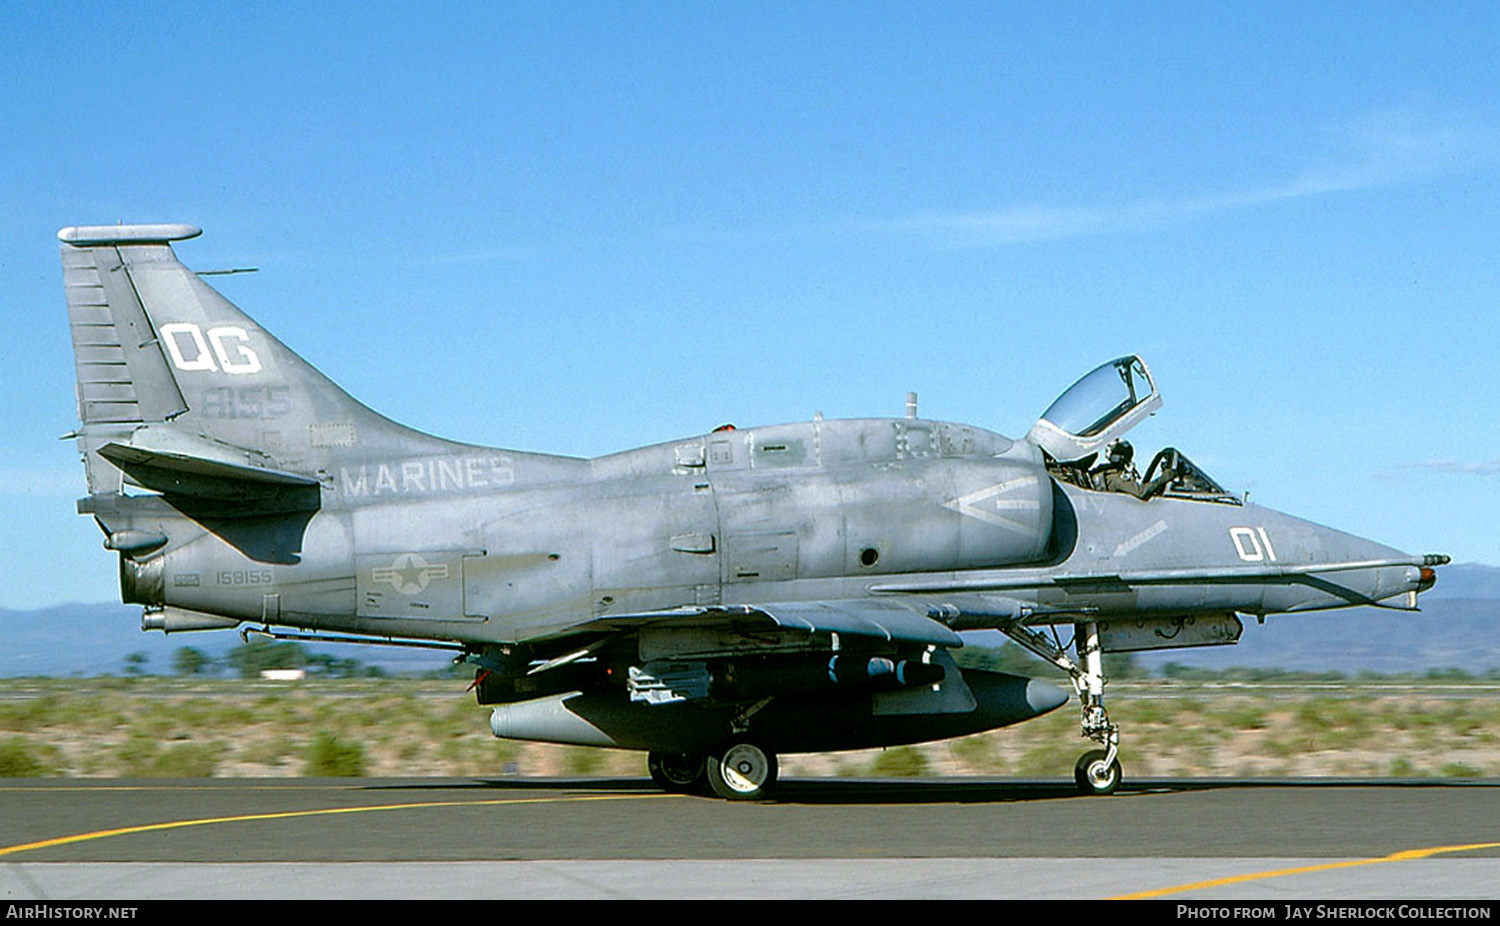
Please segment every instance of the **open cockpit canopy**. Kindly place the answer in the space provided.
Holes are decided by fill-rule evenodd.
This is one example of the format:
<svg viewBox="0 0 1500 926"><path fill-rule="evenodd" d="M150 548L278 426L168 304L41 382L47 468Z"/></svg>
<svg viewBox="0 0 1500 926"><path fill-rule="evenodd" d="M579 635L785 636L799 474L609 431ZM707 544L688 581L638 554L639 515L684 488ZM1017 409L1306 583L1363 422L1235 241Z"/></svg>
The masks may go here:
<svg viewBox="0 0 1500 926"><path fill-rule="evenodd" d="M1241 500L1231 495L1175 448L1166 448L1154 456L1142 477L1133 461L1133 450L1120 437L1161 406L1162 400L1145 362L1135 355L1113 359L1086 374L1052 403L1026 436L1046 453L1049 470L1057 477L1086 489L1128 493L1142 500L1163 496L1239 504Z"/></svg>
<svg viewBox="0 0 1500 926"><path fill-rule="evenodd" d="M1162 401L1144 361L1136 355L1130 355L1113 360L1098 367L1080 379L1054 401L1029 432L1028 439L1042 448L1057 463L1072 463L1099 452L1161 406Z"/></svg>

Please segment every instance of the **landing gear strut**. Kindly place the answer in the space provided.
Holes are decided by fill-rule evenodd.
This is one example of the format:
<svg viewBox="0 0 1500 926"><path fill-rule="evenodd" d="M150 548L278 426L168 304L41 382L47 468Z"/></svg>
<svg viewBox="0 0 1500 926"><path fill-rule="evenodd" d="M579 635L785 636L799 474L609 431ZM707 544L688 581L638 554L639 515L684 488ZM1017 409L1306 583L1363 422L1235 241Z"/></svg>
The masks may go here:
<svg viewBox="0 0 1500 926"><path fill-rule="evenodd" d="M1083 662L1082 672L1071 674L1082 703L1081 734L1106 747L1103 751L1093 750L1084 754L1075 765L1075 781L1084 794L1109 794L1114 792L1121 778L1121 769L1118 760L1119 727L1111 722L1103 703L1104 676L1098 626L1094 621L1078 625L1075 648Z"/></svg>
<svg viewBox="0 0 1500 926"><path fill-rule="evenodd" d="M1075 649L1079 660L1070 659L1063 647L1017 620L998 628L1017 643L1067 672L1072 681L1081 703L1081 735L1106 748L1085 752L1075 764L1074 777L1080 792L1089 795L1114 793L1121 780L1121 767L1118 759L1119 727L1110 720L1103 700L1104 674L1098 622L1088 621L1075 625Z"/></svg>

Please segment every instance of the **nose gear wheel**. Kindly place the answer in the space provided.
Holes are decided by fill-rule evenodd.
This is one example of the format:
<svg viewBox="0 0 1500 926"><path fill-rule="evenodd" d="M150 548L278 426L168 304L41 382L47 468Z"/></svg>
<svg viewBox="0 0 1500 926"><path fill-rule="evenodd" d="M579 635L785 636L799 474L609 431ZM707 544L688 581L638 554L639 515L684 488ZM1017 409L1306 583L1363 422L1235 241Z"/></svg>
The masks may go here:
<svg viewBox="0 0 1500 926"><path fill-rule="evenodd" d="M1121 778L1121 766L1117 759L1112 759L1106 750L1090 750L1082 755L1075 764L1074 775L1076 784L1082 793L1104 795L1113 793L1119 785Z"/></svg>

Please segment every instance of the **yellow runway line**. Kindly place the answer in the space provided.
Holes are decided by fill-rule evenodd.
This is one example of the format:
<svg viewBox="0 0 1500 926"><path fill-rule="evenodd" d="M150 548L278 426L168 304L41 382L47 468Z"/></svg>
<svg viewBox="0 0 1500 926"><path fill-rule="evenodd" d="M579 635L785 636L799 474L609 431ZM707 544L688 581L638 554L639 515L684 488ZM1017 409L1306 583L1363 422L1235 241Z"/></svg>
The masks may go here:
<svg viewBox="0 0 1500 926"><path fill-rule="evenodd" d="M1401 861L1424 859L1440 854L1495 848L1500 848L1500 843L1479 843L1463 845L1434 847L1401 851L1383 857L1322 864L1241 875L1140 892L1108 898L1115 900L1149 899L1187 892L1293 875L1310 873Z"/></svg>
<svg viewBox="0 0 1500 926"><path fill-rule="evenodd" d="M224 823L272 820L384 811L472 806L491 806L513 804L532 804L618 800L633 800L681 796L670 794L630 794L574 797L568 798L517 798L486 800L446 801L331 808L316 810L278 812L165 822L84 833L10 846L0 846L0 857L28 851L118 836Z"/></svg>

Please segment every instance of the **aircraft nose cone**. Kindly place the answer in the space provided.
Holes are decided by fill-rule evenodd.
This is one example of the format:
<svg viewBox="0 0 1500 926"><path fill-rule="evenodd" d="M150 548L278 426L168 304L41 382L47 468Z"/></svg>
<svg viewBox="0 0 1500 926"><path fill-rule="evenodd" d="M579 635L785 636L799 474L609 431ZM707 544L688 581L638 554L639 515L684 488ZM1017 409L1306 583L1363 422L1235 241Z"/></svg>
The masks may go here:
<svg viewBox="0 0 1500 926"><path fill-rule="evenodd" d="M1028 681L1026 689L1026 699L1027 703L1037 715L1056 709L1068 701L1070 695L1062 689L1048 681L1037 678L1033 678Z"/></svg>

